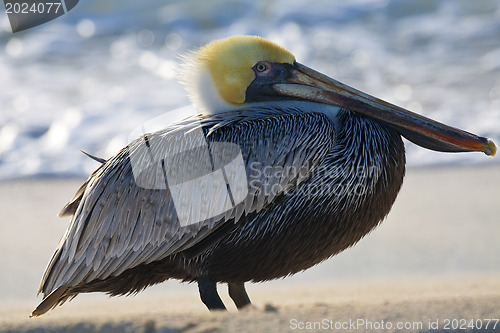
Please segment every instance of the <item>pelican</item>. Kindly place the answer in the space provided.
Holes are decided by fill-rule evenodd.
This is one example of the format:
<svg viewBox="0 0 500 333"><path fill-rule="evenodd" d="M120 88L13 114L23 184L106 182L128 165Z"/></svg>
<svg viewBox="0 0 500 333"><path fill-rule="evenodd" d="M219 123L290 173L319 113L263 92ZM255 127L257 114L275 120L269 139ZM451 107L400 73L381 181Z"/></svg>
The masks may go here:
<svg viewBox="0 0 500 333"><path fill-rule="evenodd" d="M60 212L60 216L71 216L71 221L44 274L39 290L45 296L31 316L39 316L81 293L104 292L112 296L132 294L168 279L197 282L201 299L209 310L226 309L216 290L216 283L227 283L229 295L239 310L251 303L245 289L245 282L260 282L284 277L307 269L352 246L373 229L387 216L401 187L405 171L405 151L402 137L425 148L443 152L480 152L494 156L497 147L491 140L437 122L354 89L298 63L288 50L258 36L236 36L212 42L190 55L184 67L182 79L199 114L159 130L139 136L114 156L102 162Z"/></svg>

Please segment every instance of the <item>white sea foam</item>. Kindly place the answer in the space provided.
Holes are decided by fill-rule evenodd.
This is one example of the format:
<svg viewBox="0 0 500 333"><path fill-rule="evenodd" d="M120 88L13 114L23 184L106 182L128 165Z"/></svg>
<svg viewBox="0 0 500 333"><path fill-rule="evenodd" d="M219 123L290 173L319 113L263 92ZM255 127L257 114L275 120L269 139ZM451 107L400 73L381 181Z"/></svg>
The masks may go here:
<svg viewBox="0 0 500 333"><path fill-rule="evenodd" d="M451 125L500 141L500 2L493 0L477 0L414 1L404 0L309 1L288 0L262 1L182 1L167 4L159 0L145 2L109 0L105 2L88 1L80 3L66 15L27 32L14 34L6 29L0 32L1 49L0 60L0 179L49 176L85 176L98 165L80 153L80 149L102 157L110 157L125 145L132 130L149 119L188 104L188 98L175 77L180 60L178 56L214 39L236 34L257 34L281 44L291 50L299 61L356 88ZM432 152L408 143L407 148L409 166L461 164L499 163L480 154L447 154Z"/></svg>

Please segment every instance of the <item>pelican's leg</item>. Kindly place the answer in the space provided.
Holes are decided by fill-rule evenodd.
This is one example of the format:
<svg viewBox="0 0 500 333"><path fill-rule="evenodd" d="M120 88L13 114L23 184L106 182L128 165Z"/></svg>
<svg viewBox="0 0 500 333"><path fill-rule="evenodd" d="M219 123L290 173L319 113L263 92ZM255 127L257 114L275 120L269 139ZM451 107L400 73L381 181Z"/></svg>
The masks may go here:
<svg viewBox="0 0 500 333"><path fill-rule="evenodd" d="M207 277L199 277L198 280L198 286L200 295L202 302L206 305L209 310L226 310L224 305L217 292L216 285L214 281Z"/></svg>
<svg viewBox="0 0 500 333"><path fill-rule="evenodd" d="M251 304L251 302L247 294L245 289L244 282L240 282L242 283L228 283L228 288L229 294L231 298L234 302L238 309L240 309L250 304Z"/></svg>

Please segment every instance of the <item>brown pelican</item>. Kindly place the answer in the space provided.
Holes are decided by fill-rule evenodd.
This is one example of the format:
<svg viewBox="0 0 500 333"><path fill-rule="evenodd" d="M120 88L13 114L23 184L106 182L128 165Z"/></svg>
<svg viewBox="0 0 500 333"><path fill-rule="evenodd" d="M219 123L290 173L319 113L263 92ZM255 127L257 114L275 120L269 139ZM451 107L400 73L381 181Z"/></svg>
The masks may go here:
<svg viewBox="0 0 500 333"><path fill-rule="evenodd" d="M210 309L226 309L216 290L216 282L227 283L230 296L239 309L251 303L243 285L248 281L258 282L284 277L309 268L353 245L380 223L389 212L401 186L405 171L405 152L401 136L425 148L446 152L480 151L493 156L497 149L491 140L442 124L356 90L298 63L289 51L260 37L238 36L212 42L193 54L186 64L183 78L193 102L200 110L200 114L160 130L142 135L102 164L79 189L59 215L72 217L70 225L53 256L43 277L39 291L44 294L44 299L31 315L38 316L83 292L103 292L113 295L131 294L171 278L198 283L201 300Z"/></svg>

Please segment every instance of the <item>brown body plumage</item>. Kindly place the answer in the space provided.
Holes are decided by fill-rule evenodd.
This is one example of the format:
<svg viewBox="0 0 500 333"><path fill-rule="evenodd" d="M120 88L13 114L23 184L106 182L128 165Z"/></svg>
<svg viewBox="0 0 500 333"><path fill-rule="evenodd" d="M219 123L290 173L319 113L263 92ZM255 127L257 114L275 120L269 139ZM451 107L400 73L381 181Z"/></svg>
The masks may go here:
<svg viewBox="0 0 500 333"><path fill-rule="evenodd" d="M340 252L358 241L380 223L388 213L402 184L405 167L404 147L400 136L394 131L383 127L374 121L354 115L346 110L343 118L354 131L339 133L337 143L307 181L261 211L244 217L236 223L231 221L213 233L212 237L189 249L168 257L160 261L135 267L116 277L76 287L77 292L103 291L116 295L139 291L152 284L161 282L168 278L174 278L186 281L196 281L201 276L206 276L217 282L259 282L287 276L306 269ZM356 156L385 156L383 160L356 160ZM362 133L376 133L377 137L368 137ZM344 184L355 184L353 188L345 189ZM214 132L214 140L220 140Z"/></svg>

